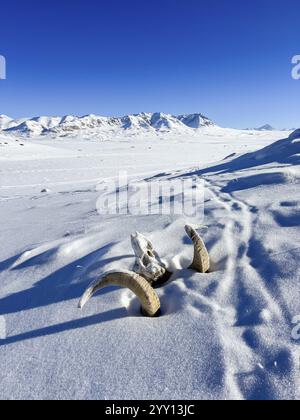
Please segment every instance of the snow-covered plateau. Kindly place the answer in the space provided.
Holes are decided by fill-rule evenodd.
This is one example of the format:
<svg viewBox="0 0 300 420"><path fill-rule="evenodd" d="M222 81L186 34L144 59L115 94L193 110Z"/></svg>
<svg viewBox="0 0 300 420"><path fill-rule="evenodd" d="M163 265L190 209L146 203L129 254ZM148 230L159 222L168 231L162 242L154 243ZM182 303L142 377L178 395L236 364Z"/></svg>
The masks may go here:
<svg viewBox="0 0 300 420"><path fill-rule="evenodd" d="M300 399L300 329L297 325L300 321L300 132L270 130L238 130L221 128L202 115L173 116L157 113L114 118L92 116L78 117L21 119L17 121L5 116L0 117L0 344L0 399ZM137 185L146 181L167 183L176 180L198 179L204 182L204 220L202 202L196 216L141 213L101 214L96 210L102 183L114 179L124 170ZM161 317L151 319L142 316L136 297L127 289L109 287L99 292L82 310L78 310L78 301L88 285L107 271L133 270L134 256L129 236L137 230L148 237L172 274L169 282L156 290L161 302ZM186 268L194 250L183 228L188 222L197 228L206 244L212 262L209 273L201 274Z"/></svg>

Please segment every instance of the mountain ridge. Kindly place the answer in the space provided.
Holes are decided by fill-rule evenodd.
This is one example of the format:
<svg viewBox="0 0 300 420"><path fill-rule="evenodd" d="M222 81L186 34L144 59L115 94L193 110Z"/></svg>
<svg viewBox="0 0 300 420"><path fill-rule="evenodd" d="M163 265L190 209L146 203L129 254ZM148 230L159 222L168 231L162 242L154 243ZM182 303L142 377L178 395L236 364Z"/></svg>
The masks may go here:
<svg viewBox="0 0 300 420"><path fill-rule="evenodd" d="M131 114L121 117L105 117L92 114L80 116L67 115L63 117L49 117L45 116L30 118L25 118L16 120L4 115L0 117L0 132L29 136L41 136L49 134L60 136L71 136L83 130L85 131L98 130L100 134L105 132L118 130L147 131L151 133L160 132L162 133L175 131L180 132L186 132L199 129L203 127L212 127L217 125L211 120L200 113L182 115L178 116L158 112L154 113L149 113Z"/></svg>
<svg viewBox="0 0 300 420"><path fill-rule="evenodd" d="M248 132L264 133L282 131L294 131L294 129L290 130L278 130L267 124L259 128L242 130L222 128L210 119L202 114L198 113L177 115L167 114L159 112L153 113L147 113L143 112L138 114L130 114L122 117L104 116L92 114L81 116L72 115L58 116L41 116L30 118L24 118L14 119L6 115L0 115L0 134L5 134L30 138L35 138L47 136L54 138L71 137L94 138L104 140L112 138L131 137L142 135L148 136L181 135L194 135L211 129L222 130L224 133L232 130Z"/></svg>

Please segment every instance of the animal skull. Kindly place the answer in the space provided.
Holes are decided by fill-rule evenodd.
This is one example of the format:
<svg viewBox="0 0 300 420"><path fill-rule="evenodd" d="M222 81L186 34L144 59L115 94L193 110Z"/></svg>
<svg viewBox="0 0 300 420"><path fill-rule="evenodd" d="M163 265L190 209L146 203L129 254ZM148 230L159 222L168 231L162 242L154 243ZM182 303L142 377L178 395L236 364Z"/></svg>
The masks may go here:
<svg viewBox="0 0 300 420"><path fill-rule="evenodd" d="M134 270L136 273L144 277L150 283L155 283L165 275L167 271L165 266L162 262L157 253L156 253L152 244L148 238L137 232L131 236L131 241L132 245L136 258Z"/></svg>

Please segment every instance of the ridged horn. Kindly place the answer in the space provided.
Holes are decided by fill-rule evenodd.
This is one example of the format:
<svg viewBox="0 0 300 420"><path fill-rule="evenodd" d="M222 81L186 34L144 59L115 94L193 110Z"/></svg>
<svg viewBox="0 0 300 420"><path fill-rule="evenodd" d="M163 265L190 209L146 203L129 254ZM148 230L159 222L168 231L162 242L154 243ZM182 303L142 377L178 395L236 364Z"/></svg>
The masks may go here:
<svg viewBox="0 0 300 420"><path fill-rule="evenodd" d="M209 254L205 245L202 239L198 233L191 226L187 225L185 228L187 234L190 238L192 241L194 245L194 257L193 262L190 268L195 270L198 272L202 273L206 273L209 271L210 267L210 259Z"/></svg>
<svg viewBox="0 0 300 420"><path fill-rule="evenodd" d="M107 274L106 274L98 280L92 283L86 290L79 303L79 307L81 310L94 294L98 291L109 286L116 286L128 288L136 295L140 302L145 316L154 317L160 312L160 301L158 296L146 279L135 273L131 272L116 272Z"/></svg>

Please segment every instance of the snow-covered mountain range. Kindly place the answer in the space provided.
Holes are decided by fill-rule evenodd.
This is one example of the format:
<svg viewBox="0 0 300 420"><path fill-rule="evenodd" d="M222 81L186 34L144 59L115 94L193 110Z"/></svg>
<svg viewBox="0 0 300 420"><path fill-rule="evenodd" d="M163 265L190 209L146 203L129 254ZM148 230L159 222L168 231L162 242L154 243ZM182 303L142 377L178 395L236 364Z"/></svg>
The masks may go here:
<svg viewBox="0 0 300 420"><path fill-rule="evenodd" d="M52 117L40 117L15 120L5 115L0 115L0 131L3 133L22 135L30 137L34 137L46 135L52 135L56 137L75 136L79 133L90 135L92 134L101 135L117 133L128 131L133 132L165 133L172 132L183 134L206 127L211 127L216 126L210 119L201 114L196 114L175 116L162 113L142 113L134 115L127 115L123 117L106 117L94 115L93 114L80 117L76 116Z"/></svg>
<svg viewBox="0 0 300 420"><path fill-rule="evenodd" d="M296 129L294 128L286 128L278 130L278 129L274 127L269 124L266 124L257 128L247 128L248 131L253 131L266 132L283 131L293 131Z"/></svg>

